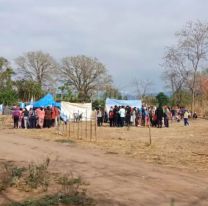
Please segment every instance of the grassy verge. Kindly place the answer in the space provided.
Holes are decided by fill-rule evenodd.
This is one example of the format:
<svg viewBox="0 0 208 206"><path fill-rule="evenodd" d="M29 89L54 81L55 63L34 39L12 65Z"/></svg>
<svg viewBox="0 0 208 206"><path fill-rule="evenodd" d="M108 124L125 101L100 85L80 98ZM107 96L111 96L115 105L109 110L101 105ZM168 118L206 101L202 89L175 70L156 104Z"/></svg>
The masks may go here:
<svg viewBox="0 0 208 206"><path fill-rule="evenodd" d="M12 188L16 190L18 195L25 192L30 194L26 200L22 199L21 201L17 202L14 201L3 204L5 206L56 206L60 205L81 206L91 206L96 204L93 199L87 196L86 192L87 192L86 186L87 184L79 177L74 176L72 173L62 176L52 174L48 171L48 167L51 160L47 159L45 161L39 164L30 163L27 167L20 167L16 166L10 162L6 162L0 163L0 196L4 192L8 192L8 188ZM48 192L48 189L55 187L57 192ZM34 191L40 191L36 194L34 198Z"/></svg>

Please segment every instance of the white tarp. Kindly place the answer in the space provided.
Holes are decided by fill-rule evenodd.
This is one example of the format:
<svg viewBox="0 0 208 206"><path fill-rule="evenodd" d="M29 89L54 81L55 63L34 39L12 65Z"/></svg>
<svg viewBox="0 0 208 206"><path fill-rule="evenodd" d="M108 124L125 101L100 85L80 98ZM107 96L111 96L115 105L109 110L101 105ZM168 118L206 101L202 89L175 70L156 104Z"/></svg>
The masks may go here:
<svg viewBox="0 0 208 206"><path fill-rule="evenodd" d="M3 104L0 104L0 114L4 113L3 112Z"/></svg>
<svg viewBox="0 0 208 206"><path fill-rule="evenodd" d="M107 113L110 111L110 108L116 106L114 105L121 106L129 106L133 108L135 107L137 108L141 108L142 106L142 101L140 100L123 100L111 99L107 98L106 101L105 106Z"/></svg>
<svg viewBox="0 0 208 206"><path fill-rule="evenodd" d="M74 117L78 115L82 115L82 120L87 121L85 120L89 121L91 119L92 113L92 103L74 103L66 102L62 101L61 104L61 116L67 119L68 120L74 120Z"/></svg>

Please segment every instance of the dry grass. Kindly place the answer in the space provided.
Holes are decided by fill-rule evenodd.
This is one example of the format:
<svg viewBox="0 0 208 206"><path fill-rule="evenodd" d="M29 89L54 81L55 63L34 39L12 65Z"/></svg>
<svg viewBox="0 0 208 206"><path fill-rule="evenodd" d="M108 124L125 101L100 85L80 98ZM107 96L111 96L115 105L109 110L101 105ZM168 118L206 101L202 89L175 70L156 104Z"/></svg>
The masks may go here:
<svg viewBox="0 0 208 206"><path fill-rule="evenodd" d="M191 121L190 126L184 127L182 122L178 123L172 123L169 128L164 128L160 129L156 128L151 128L152 138L152 145L148 146L149 138L149 132L148 128L140 128L132 127L128 130L126 127L122 128L110 128L106 125L105 127L97 128L97 141L90 141L90 132L88 127L88 135L86 140L85 135L85 129L82 125L82 136L78 139L76 129L77 125L75 125L74 134L71 127L71 137L65 137L62 132L60 136L57 129L42 129L29 130L17 129L19 130L9 129L5 130L5 132L30 137L56 141L60 139L62 140L66 138L70 139L74 142L85 147L99 148L104 150L108 154L113 154L122 155L146 161L151 163L164 165L164 166L180 168L197 171L208 171L208 153L207 149L208 143L208 120L197 120L195 121Z"/></svg>

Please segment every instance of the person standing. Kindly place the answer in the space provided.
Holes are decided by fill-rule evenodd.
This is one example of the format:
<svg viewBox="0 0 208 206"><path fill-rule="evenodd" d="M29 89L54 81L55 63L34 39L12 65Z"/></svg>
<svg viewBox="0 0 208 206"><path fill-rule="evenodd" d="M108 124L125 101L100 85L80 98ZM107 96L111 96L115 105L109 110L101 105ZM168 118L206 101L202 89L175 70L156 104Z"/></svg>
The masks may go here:
<svg viewBox="0 0 208 206"><path fill-rule="evenodd" d="M97 123L99 127L102 126L103 118L103 114L100 106L99 109L97 111Z"/></svg>
<svg viewBox="0 0 208 206"><path fill-rule="evenodd" d="M119 108L120 122L120 126L123 127L124 126L125 116L125 110L124 106L121 106L120 110Z"/></svg>
<svg viewBox="0 0 208 206"><path fill-rule="evenodd" d="M52 112L50 107L48 106L45 110L45 119L44 117L45 121L45 127L50 128L51 126L52 116Z"/></svg>
<svg viewBox="0 0 208 206"><path fill-rule="evenodd" d="M113 127L114 114L113 109L111 106L109 113L109 117L110 127Z"/></svg>
<svg viewBox="0 0 208 206"><path fill-rule="evenodd" d="M157 117L157 126L158 128L162 128L162 122L163 114L163 110L160 104L159 106L156 110L155 112Z"/></svg>
<svg viewBox="0 0 208 206"><path fill-rule="evenodd" d="M126 126L128 126L129 128L130 124L131 114L131 109L128 105L126 108L125 114Z"/></svg>
<svg viewBox="0 0 208 206"><path fill-rule="evenodd" d="M35 111L32 107L29 112L29 116L30 128L36 128L36 116Z"/></svg>
<svg viewBox="0 0 208 206"><path fill-rule="evenodd" d="M54 106L53 106L51 110L52 110L52 125L53 127L57 126L57 122L58 112L58 108Z"/></svg>
<svg viewBox="0 0 208 206"><path fill-rule="evenodd" d="M12 117L14 122L14 128L18 128L18 124L20 116L20 111L18 107L15 107L12 113Z"/></svg>
<svg viewBox="0 0 208 206"><path fill-rule="evenodd" d="M41 129L43 128L44 122L45 112L42 106L40 109L39 107L36 111L38 119L38 124Z"/></svg>
<svg viewBox="0 0 208 206"><path fill-rule="evenodd" d="M19 111L20 112L18 124L18 127L21 128L23 127L23 119L24 117L23 110L21 107Z"/></svg>
<svg viewBox="0 0 208 206"><path fill-rule="evenodd" d="M132 125L135 126L136 124L136 107L134 107L131 115L132 121Z"/></svg>
<svg viewBox="0 0 208 206"><path fill-rule="evenodd" d="M29 112L26 107L23 111L24 121L24 128L27 129L29 125Z"/></svg>
<svg viewBox="0 0 208 206"><path fill-rule="evenodd" d="M170 112L167 106L165 106L164 109L164 125L165 127L169 127L169 120Z"/></svg>
<svg viewBox="0 0 208 206"><path fill-rule="evenodd" d="M58 108L56 107L54 107L55 115L55 127L57 127L59 122L58 120L60 119L60 113Z"/></svg>
<svg viewBox="0 0 208 206"><path fill-rule="evenodd" d="M189 120L188 122L189 118L188 120L189 116L189 112L186 110L185 109L184 116L184 126L189 126Z"/></svg>

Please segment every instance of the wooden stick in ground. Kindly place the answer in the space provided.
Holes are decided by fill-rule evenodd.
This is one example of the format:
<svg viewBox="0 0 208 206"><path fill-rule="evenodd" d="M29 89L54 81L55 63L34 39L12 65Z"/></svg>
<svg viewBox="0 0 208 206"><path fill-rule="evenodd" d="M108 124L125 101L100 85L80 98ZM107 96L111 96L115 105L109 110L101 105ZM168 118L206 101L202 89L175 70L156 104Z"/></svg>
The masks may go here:
<svg viewBox="0 0 208 206"><path fill-rule="evenodd" d="M87 111L86 109L86 113L85 126L85 137L87 140L87 123L88 125L87 120Z"/></svg>
<svg viewBox="0 0 208 206"><path fill-rule="evenodd" d="M69 122L69 129L68 133L69 139L71 137L71 133L70 128L71 124L70 126L71 122L69 120L68 124Z"/></svg>
<svg viewBox="0 0 208 206"><path fill-rule="evenodd" d="M82 139L82 119L80 122L80 139Z"/></svg>
<svg viewBox="0 0 208 206"><path fill-rule="evenodd" d="M75 133L75 122L73 120L72 124L73 122L73 134L76 134ZM75 136L76 135L74 135L74 136Z"/></svg>
<svg viewBox="0 0 208 206"><path fill-rule="evenodd" d="M95 111L95 141L97 141L97 113Z"/></svg>
<svg viewBox="0 0 208 206"><path fill-rule="evenodd" d="M149 123L149 145L151 145L152 141L151 131L151 127Z"/></svg>
<svg viewBox="0 0 208 206"><path fill-rule="evenodd" d="M92 126L93 126L92 122L92 118L91 116L90 123L90 142L92 139Z"/></svg>
<svg viewBox="0 0 208 206"><path fill-rule="evenodd" d="M64 121L62 124L62 134L64 137Z"/></svg>
<svg viewBox="0 0 208 206"><path fill-rule="evenodd" d="M77 139L79 139L79 128L80 130L79 125L80 123L78 119L77 126Z"/></svg>
<svg viewBox="0 0 208 206"><path fill-rule="evenodd" d="M57 127L58 133L59 136L60 134L60 123L58 123Z"/></svg>
<svg viewBox="0 0 208 206"><path fill-rule="evenodd" d="M66 121L65 126L65 135L67 138L68 134L68 123Z"/></svg>

